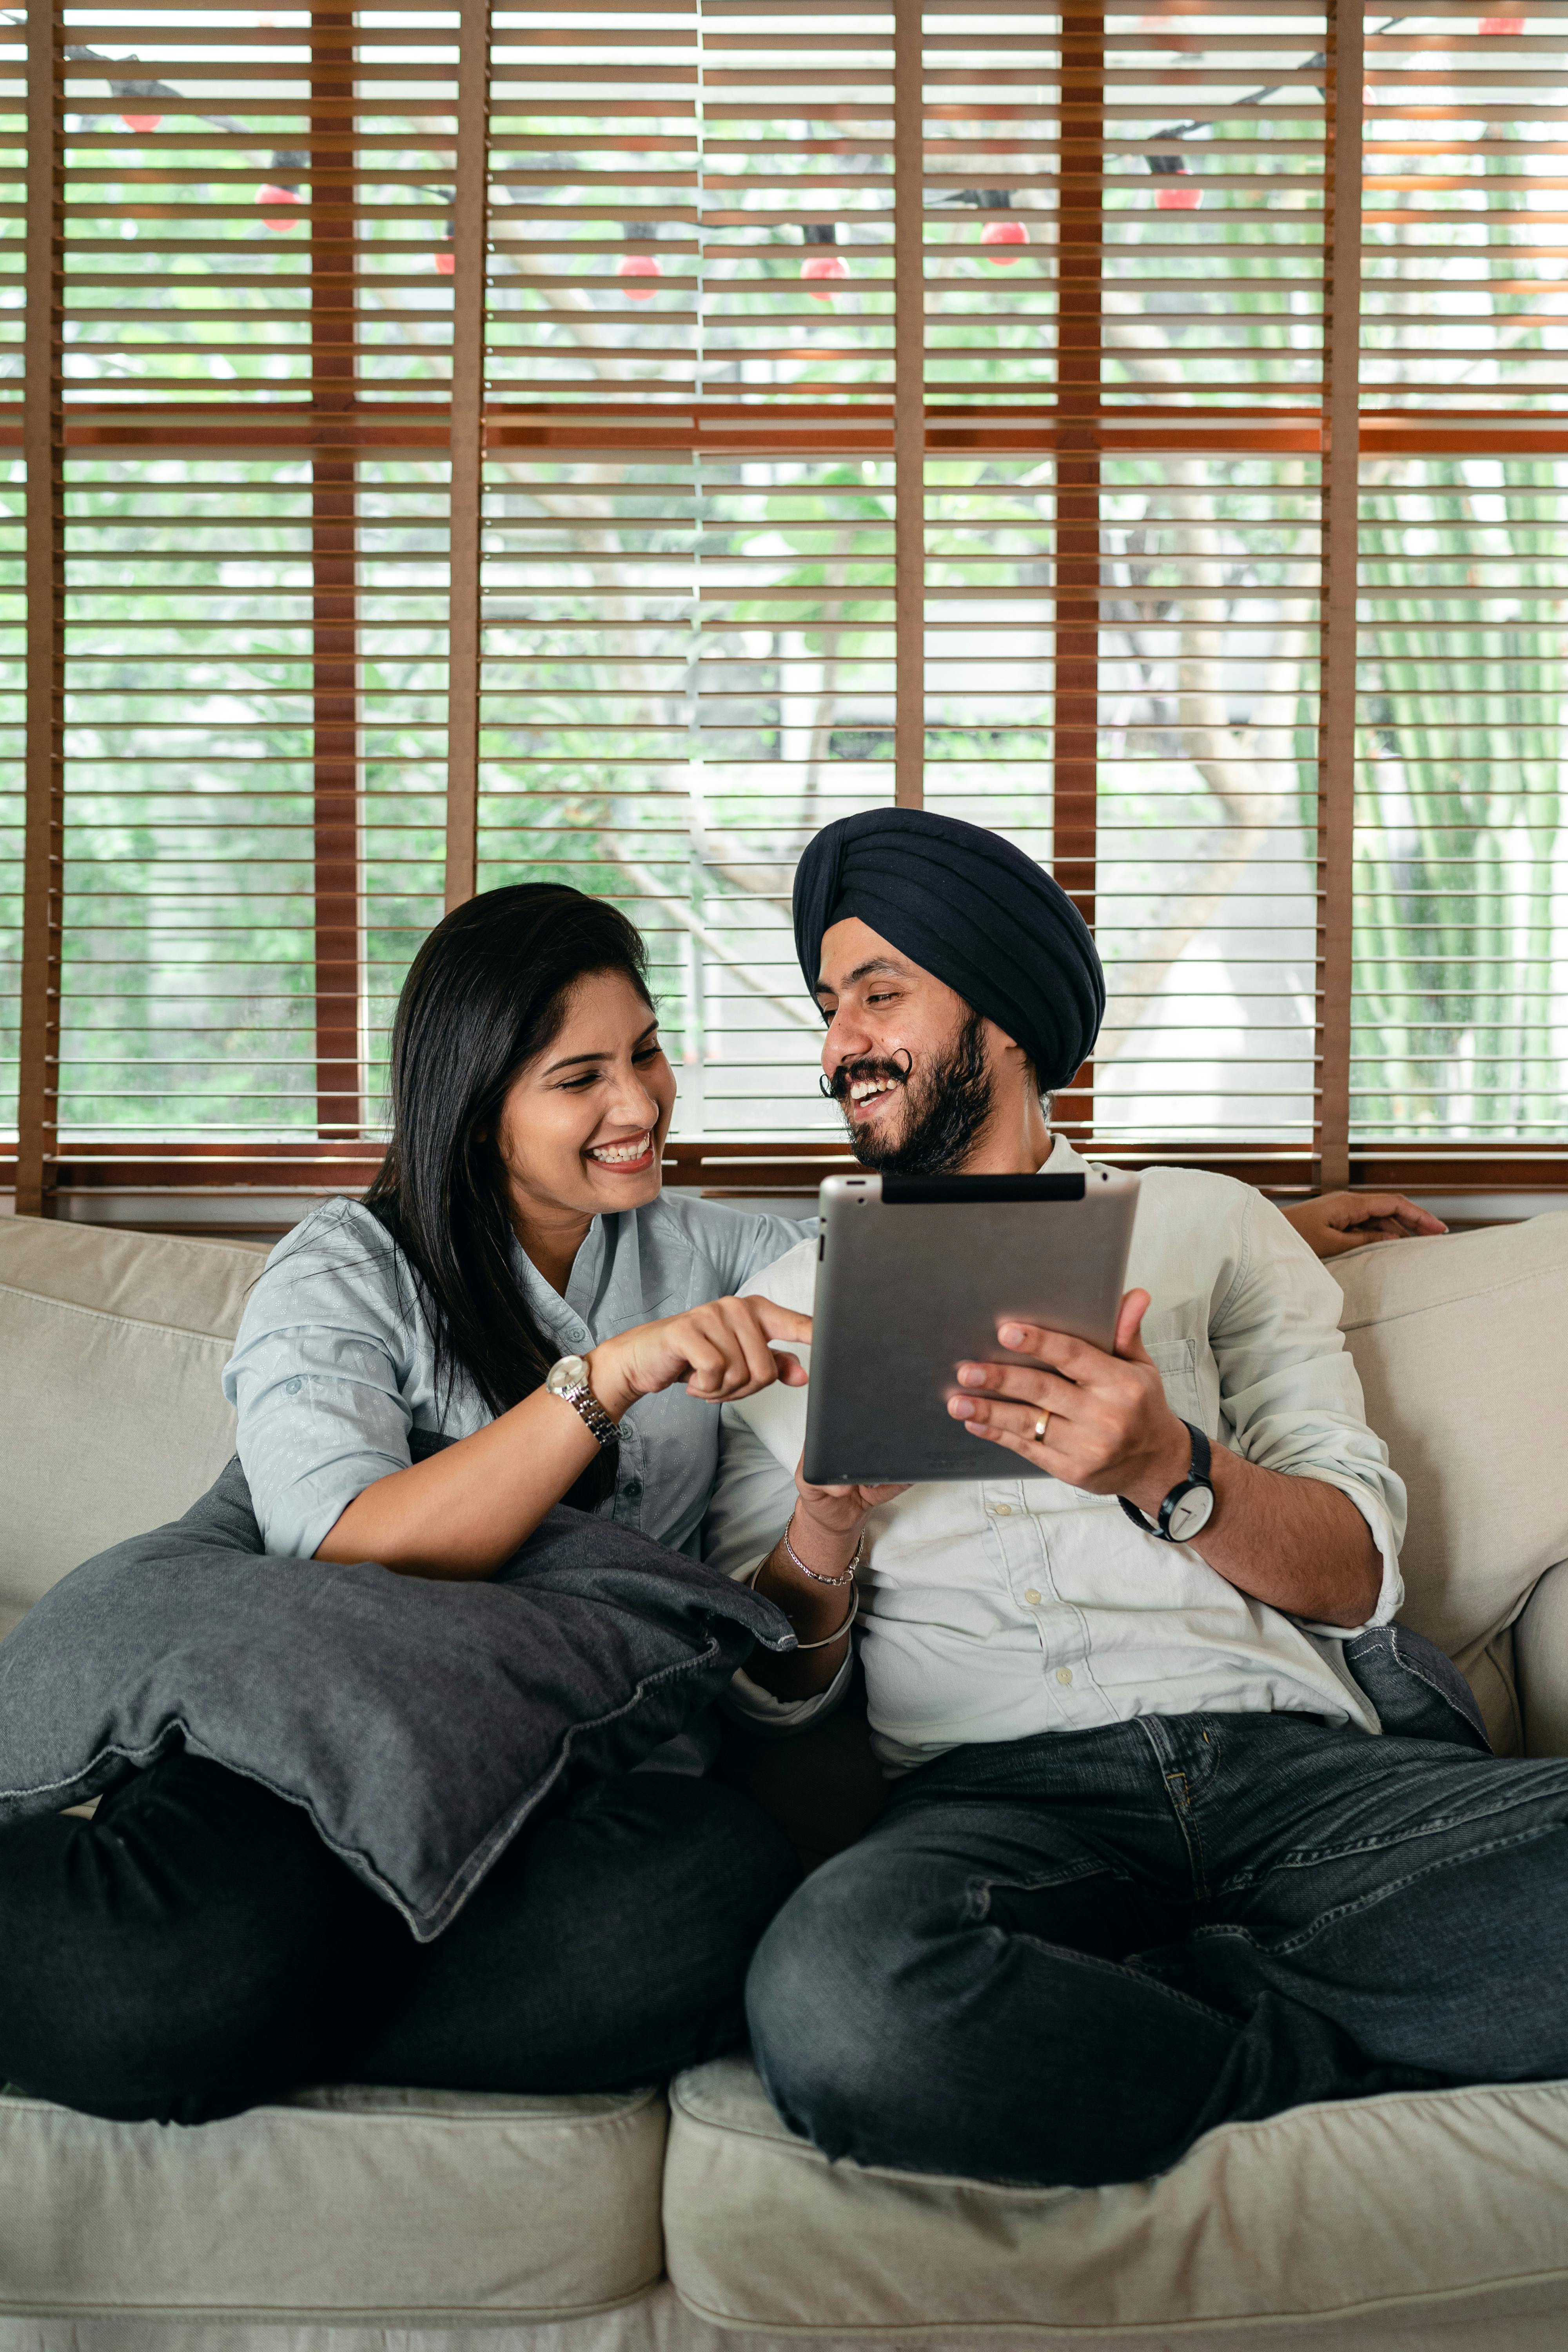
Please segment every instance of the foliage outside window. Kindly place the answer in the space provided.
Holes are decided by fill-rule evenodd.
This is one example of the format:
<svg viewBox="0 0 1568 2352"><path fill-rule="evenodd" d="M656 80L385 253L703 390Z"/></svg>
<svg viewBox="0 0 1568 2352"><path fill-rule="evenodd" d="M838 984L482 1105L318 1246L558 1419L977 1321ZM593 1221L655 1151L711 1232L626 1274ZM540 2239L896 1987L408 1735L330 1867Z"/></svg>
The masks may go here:
<svg viewBox="0 0 1568 2352"><path fill-rule="evenodd" d="M1094 919L1112 990L1101 1046L1061 1116L1100 1145L1310 1181L1334 1086L1363 1172L1429 1144L1459 1156L1562 1141L1568 1047L1568 881L1561 841L1563 315L1556 20L1249 14L843 11L800 20L675 0L665 9L492 11L489 19L483 389L454 380L454 314L480 257L457 233L459 73L486 35L482 10L167 10L63 27L64 872L52 1181L163 1154L161 1182L330 1182L374 1157L390 1011L412 949L443 908L453 794L470 798L478 885L548 875L615 897L648 933L688 1139L832 1138L786 919L793 863L821 822L911 788L894 759L900 698L921 698L924 803L1003 829L1056 866ZM1323 569L1325 188L1352 110L1365 150L1357 243L1362 270L1360 546ZM1358 625L1349 1064L1327 1068L1318 701L1326 600L1354 595ZM20 583L27 488L16 463L0 519L0 1121L16 1090L24 814ZM465 776L448 761L458 642L452 422L467 398L483 417L477 758ZM26 288L17 235L0 240L0 363L20 393ZM21 30L10 27L10 161L26 163ZM922 595L908 594L910 503L923 512ZM923 473L896 435L911 401L924 418ZM917 170L896 138L911 106L924 129ZM898 224L921 214L917 285Z"/></svg>

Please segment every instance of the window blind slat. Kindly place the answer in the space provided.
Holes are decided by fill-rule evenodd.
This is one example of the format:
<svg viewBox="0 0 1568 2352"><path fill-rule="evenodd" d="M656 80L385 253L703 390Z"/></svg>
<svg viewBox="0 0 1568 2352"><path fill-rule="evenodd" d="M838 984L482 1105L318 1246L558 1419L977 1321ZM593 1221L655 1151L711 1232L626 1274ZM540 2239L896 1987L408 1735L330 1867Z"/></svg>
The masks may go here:
<svg viewBox="0 0 1568 2352"><path fill-rule="evenodd" d="M1152 14L681 0L602 15L569 5L331 7L270 25L242 0L98 14L64 28L65 350L66 934L62 1091L72 1185L258 1183L373 1164L386 1024L409 953L444 903L497 879L552 874L616 896L647 929L681 1080L682 1166L717 1169L728 1137L837 1137L813 1081L818 1027L794 966L786 898L799 847L827 816L900 796L994 824L1049 861L1095 920L1112 989L1101 1045L1057 1116L1113 1155L1185 1154L1254 1172L1495 1164L1536 1170L1563 1114L1563 870L1555 819L1567 181L1559 155L1565 12L1536 8L1517 35L1442 0L1414 19L1368 15L1365 70L1344 68L1361 17L1258 0L1181 0ZM0 500L0 1084L20 931L20 800L7 797L5 528ZM1362 130L1360 337L1329 366L1324 299L1349 283L1331 174ZM1354 885L1317 771L1355 718ZM19 454L24 313L0 286L0 433ZM21 150L0 138L0 278L22 248ZM1359 522L1343 509L1360 421ZM1343 551L1360 529L1356 603Z"/></svg>
<svg viewBox="0 0 1568 2352"><path fill-rule="evenodd" d="M1563 464L1528 453L1528 424L1560 405L1568 372L1559 349L1565 296L1560 133L1568 19L1545 8L1502 30L1416 17L1369 41L1363 370L1366 402L1390 416L1454 417L1447 455L1371 457L1363 465L1354 912L1355 992L1348 1103L1352 1137L1410 1144L1560 1140L1568 1102L1568 893L1558 815L1562 732ZM1465 424L1502 415L1526 428L1516 454L1465 454Z"/></svg>
<svg viewBox="0 0 1568 2352"><path fill-rule="evenodd" d="M66 955L59 1108L69 1149L94 1136L355 1135L378 1114L384 1019L414 943L438 910L445 742L447 465L340 449L268 454L268 420L300 401L309 434L372 405L394 430L400 407L443 418L450 370L457 15L396 5L365 21L328 7L294 27L174 5L128 36L124 19L72 20L67 64L67 420L122 415L153 422L150 450L68 460ZM216 428L224 450L205 457L180 448L182 407L196 446ZM193 990L222 1019L193 1021Z"/></svg>

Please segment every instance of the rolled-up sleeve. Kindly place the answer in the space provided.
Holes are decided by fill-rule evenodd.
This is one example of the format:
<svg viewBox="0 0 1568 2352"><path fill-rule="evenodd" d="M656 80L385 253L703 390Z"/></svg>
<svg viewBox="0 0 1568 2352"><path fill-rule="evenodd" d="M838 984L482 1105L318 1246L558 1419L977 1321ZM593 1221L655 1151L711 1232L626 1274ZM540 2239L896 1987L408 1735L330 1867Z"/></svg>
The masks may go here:
<svg viewBox="0 0 1568 2352"><path fill-rule="evenodd" d="M350 1503L375 1480L409 1466L412 1410L402 1391L407 1349L391 1244L373 1222L333 1217L313 1231L302 1230L280 1244L250 1296L223 1385L238 1415L237 1447L266 1547L273 1554L310 1558Z"/></svg>
<svg viewBox="0 0 1568 2352"><path fill-rule="evenodd" d="M1316 1479L1345 1493L1367 1522L1383 1559L1382 1588L1370 1624L1388 1623L1401 1604L1404 1591L1398 1562L1406 1518L1406 1494L1382 1442L1366 1423L1360 1381L1338 1325L1342 1300L1338 1286L1283 1216L1260 1195L1250 1193L1244 1210L1240 1262L1209 1328L1225 1412L1242 1458L1278 1472ZM1356 1629L1313 1624L1310 1630L1342 1640Z"/></svg>

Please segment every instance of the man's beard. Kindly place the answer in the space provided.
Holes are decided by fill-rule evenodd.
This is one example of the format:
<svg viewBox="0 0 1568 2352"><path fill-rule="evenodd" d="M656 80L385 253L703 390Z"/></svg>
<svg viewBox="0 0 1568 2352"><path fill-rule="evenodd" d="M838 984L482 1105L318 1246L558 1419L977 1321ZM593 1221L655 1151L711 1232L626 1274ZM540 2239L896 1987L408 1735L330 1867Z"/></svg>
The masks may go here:
<svg viewBox="0 0 1568 2352"><path fill-rule="evenodd" d="M994 1094L987 1064L984 1020L972 1011L946 1055L931 1062L919 1081L906 1080L899 1064L868 1056L842 1066L835 1074L828 1090L844 1113L858 1160L869 1170L910 1175L950 1174L962 1166L991 1118ZM862 1129L850 1112L847 1098L849 1085L863 1078L889 1077L904 1087L901 1131L885 1137L874 1128Z"/></svg>

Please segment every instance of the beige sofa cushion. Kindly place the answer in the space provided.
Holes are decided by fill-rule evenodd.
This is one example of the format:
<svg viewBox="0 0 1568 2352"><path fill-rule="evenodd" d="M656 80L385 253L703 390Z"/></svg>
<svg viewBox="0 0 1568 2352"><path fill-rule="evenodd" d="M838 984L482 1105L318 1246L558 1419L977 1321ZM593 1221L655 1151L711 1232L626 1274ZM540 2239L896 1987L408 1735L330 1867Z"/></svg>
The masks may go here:
<svg viewBox="0 0 1568 2352"><path fill-rule="evenodd" d="M668 2112L660 2095L526 2097L372 2090L325 2090L196 2130L104 2123L15 2093L0 2096L0 2313L378 2321L390 2324L543 2319L602 2308L642 2293L662 2271L659 2193Z"/></svg>
<svg viewBox="0 0 1568 2352"><path fill-rule="evenodd" d="M1568 1755L1568 1565L1566 1561L1549 1572L1532 1592L1516 1628L1518 1680L1527 1735L1526 1748L1531 1756Z"/></svg>
<svg viewBox="0 0 1568 2352"><path fill-rule="evenodd" d="M1226 2126L1206 2136L1175 2169L1154 2180L1094 2190L1020 2190L827 2162L777 2119L751 2065L731 2059L686 2074L674 2084L665 2180L665 2231L668 2273L687 2306L723 2326L826 2331L919 2329L930 2342L969 2323L1082 2332L1097 2342L1174 2341L1193 2329L1203 2346L1231 2342L1230 2328L1366 2313L1392 2335L1404 2318L1519 2307L1521 2289L1560 2313L1568 2307L1568 2084L1470 2089L1302 2107L1262 2123Z"/></svg>
<svg viewBox="0 0 1568 2352"><path fill-rule="evenodd" d="M1384 1440L1410 1494L1409 1528L1402 1556L1405 1621L1437 1642L1472 1678L1500 1749L1519 1745L1507 1718L1512 1646L1506 1633L1540 1575L1568 1553L1568 1214L1556 1213L1465 1235L1379 1244L1330 1265L1344 1294L1343 1328L1363 1387L1368 1421Z"/></svg>
<svg viewBox="0 0 1568 2352"><path fill-rule="evenodd" d="M248 1290L263 1262L255 1247L154 1237L26 1218L0 1220L0 1421L6 1466L0 1524L0 1636L17 1613L78 1562L114 1542L176 1516L209 1486L234 1450L234 1416L222 1397L220 1381Z"/></svg>

